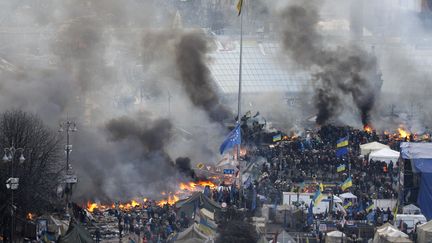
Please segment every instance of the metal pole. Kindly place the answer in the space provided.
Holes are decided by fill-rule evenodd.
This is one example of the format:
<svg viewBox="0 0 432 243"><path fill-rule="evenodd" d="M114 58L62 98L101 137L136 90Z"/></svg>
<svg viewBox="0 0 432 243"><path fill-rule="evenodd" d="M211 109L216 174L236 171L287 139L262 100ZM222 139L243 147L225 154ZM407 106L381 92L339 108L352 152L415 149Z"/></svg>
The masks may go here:
<svg viewBox="0 0 432 243"><path fill-rule="evenodd" d="M13 183L11 183L11 220L10 239L12 243L13 243L14 227L14 219L15 215L14 208L14 194ZM14 178L14 167L13 165L14 153L12 149L12 147L9 151L12 157L11 162L11 178Z"/></svg>
<svg viewBox="0 0 432 243"><path fill-rule="evenodd" d="M67 121L67 126L66 130L67 136L66 153L67 153L66 156L66 174L68 173L69 169L69 150L70 152L69 143L69 137L70 123L71 122Z"/></svg>
<svg viewBox="0 0 432 243"><path fill-rule="evenodd" d="M168 92L168 118L171 118L171 99L172 97L169 91Z"/></svg>
<svg viewBox="0 0 432 243"><path fill-rule="evenodd" d="M243 35L243 13L240 13L240 49L239 70L239 79L238 100L238 108L237 119L237 123L240 124L241 120L241 105L242 75L242 65ZM242 168L240 158L240 150L241 146L240 143L237 147L237 160L239 164L239 186L240 196L239 200L240 204L240 209L242 206L243 187L242 176ZM243 8L246 1L244 1L243 4L242 8Z"/></svg>

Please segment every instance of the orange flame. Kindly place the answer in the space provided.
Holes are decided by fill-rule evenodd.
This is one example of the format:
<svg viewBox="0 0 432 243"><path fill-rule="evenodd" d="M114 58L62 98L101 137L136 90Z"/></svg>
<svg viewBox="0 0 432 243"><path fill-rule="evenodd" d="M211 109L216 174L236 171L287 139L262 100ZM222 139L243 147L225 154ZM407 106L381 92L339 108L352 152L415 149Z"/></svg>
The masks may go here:
<svg viewBox="0 0 432 243"><path fill-rule="evenodd" d="M33 220L34 219L34 215L32 213L28 213L26 217L28 220Z"/></svg>
<svg viewBox="0 0 432 243"><path fill-rule="evenodd" d="M401 138L405 138L409 139L409 138L411 134L409 132L402 128L398 128L399 136Z"/></svg>
<svg viewBox="0 0 432 243"><path fill-rule="evenodd" d="M245 156L247 154L247 150L245 148L241 148L240 151L240 156Z"/></svg>
<svg viewBox="0 0 432 243"><path fill-rule="evenodd" d="M368 133L372 133L373 129L369 124L365 124L367 125L364 125L364 131Z"/></svg>
<svg viewBox="0 0 432 243"><path fill-rule="evenodd" d="M93 203L89 202L87 204L87 210L92 213L93 211L94 213L94 210L99 208L98 204L97 203Z"/></svg>
<svg viewBox="0 0 432 243"><path fill-rule="evenodd" d="M163 206L167 204L170 205L176 204L175 203L180 200L180 198L175 195L169 195L169 197L165 200L161 200L157 202L157 205L162 207Z"/></svg>
<svg viewBox="0 0 432 243"><path fill-rule="evenodd" d="M210 181L197 181L199 182L194 182L180 183L177 192L161 192L161 195L168 197L160 201L156 201L156 205L160 206L169 205L174 205L178 201L179 201L181 196L190 195L192 192L205 190L204 189L207 185L212 189L218 186ZM111 208L115 208L115 204L111 204L111 206L104 205L88 201L86 206L87 210L92 213L97 209L102 211ZM118 208L123 211L129 211L136 207L140 207L144 205L136 200L131 200L130 202L122 203L118 204ZM142 198L144 203L148 202L148 198Z"/></svg>

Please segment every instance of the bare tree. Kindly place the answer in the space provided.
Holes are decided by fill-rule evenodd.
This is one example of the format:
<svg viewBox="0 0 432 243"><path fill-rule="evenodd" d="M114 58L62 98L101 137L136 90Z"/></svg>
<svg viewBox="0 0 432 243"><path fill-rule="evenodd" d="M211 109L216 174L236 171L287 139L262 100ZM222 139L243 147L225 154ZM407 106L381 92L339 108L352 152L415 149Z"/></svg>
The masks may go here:
<svg viewBox="0 0 432 243"><path fill-rule="evenodd" d="M16 148L23 148L23 154L25 161L21 164L19 159L20 155L17 152L11 162L0 161L0 208L6 205L10 204L10 199L11 191L7 189L4 183L10 177L12 166L14 171L14 177L19 177L19 185L18 189L14 191L14 204L17 208L17 213L22 214L39 212L39 213L51 210L58 200L56 189L60 182L60 177L64 169L61 162L61 148L60 141L55 132L48 128L36 115L17 110L0 113L0 152L4 153L4 149L12 146Z"/></svg>

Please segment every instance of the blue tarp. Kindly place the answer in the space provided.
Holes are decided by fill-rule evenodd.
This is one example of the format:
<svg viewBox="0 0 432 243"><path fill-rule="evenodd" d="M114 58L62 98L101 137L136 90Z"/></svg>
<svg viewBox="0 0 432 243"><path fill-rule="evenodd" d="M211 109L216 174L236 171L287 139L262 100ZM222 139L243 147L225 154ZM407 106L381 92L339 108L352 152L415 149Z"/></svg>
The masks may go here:
<svg viewBox="0 0 432 243"><path fill-rule="evenodd" d="M432 143L401 143L401 154L402 158L411 160L416 171L421 173L421 181L417 202L428 221L432 219L432 171Z"/></svg>

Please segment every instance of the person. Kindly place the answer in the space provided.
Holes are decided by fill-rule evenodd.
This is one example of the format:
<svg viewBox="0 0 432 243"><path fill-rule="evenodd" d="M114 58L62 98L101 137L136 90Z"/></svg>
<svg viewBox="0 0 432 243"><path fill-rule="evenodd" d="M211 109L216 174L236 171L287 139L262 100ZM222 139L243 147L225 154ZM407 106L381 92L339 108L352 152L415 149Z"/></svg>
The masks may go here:
<svg viewBox="0 0 432 243"><path fill-rule="evenodd" d="M98 229L97 227L95 233L96 243L99 243L100 242L101 234L99 227Z"/></svg>
<svg viewBox="0 0 432 243"><path fill-rule="evenodd" d="M140 232L141 234L140 230L141 231L139 226L137 225L134 227L136 236L137 236L138 242L140 241Z"/></svg>
<svg viewBox="0 0 432 243"><path fill-rule="evenodd" d="M121 239L122 238L123 226L120 222L118 225L119 233L119 238Z"/></svg>
<svg viewBox="0 0 432 243"><path fill-rule="evenodd" d="M135 243L135 242L130 236L128 239L128 243Z"/></svg>

